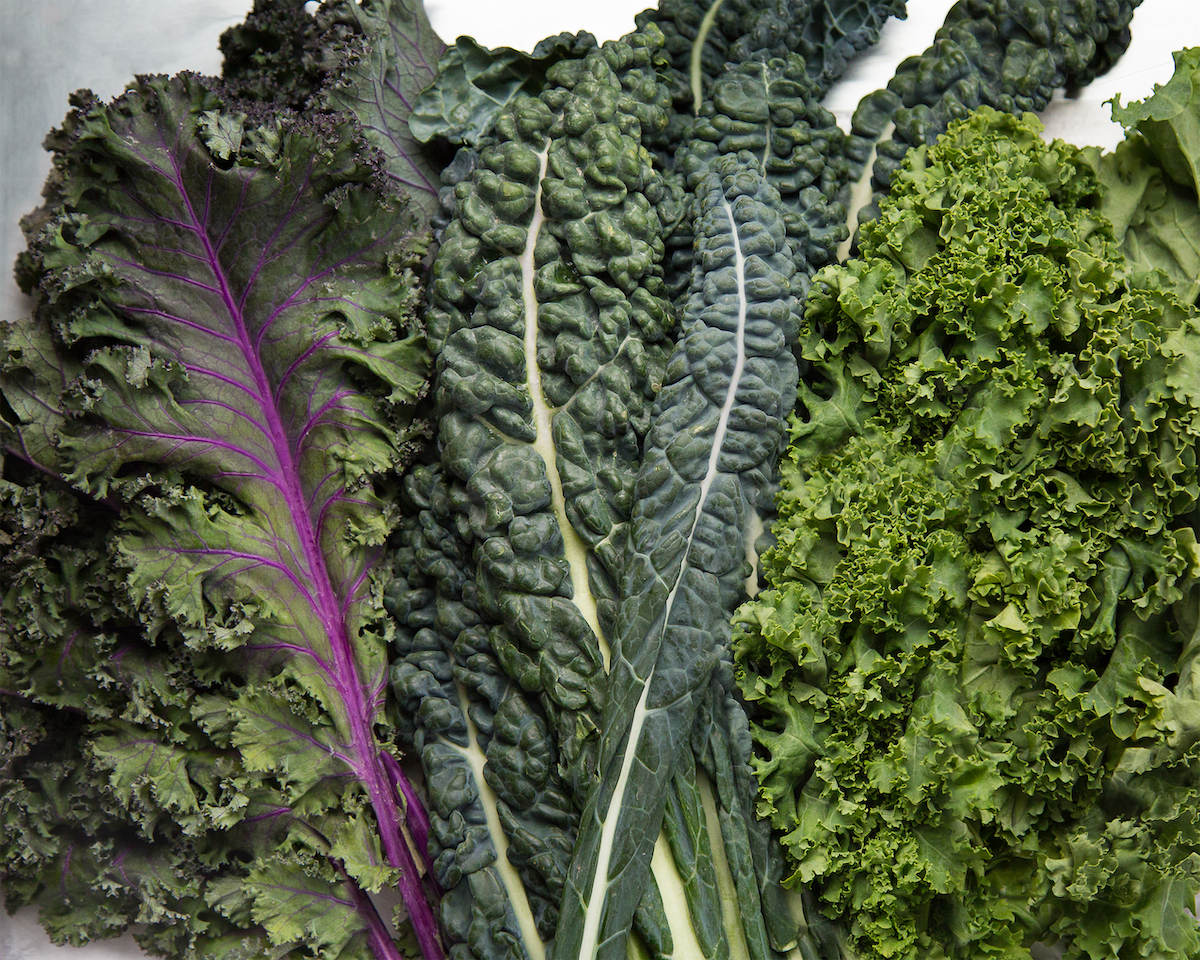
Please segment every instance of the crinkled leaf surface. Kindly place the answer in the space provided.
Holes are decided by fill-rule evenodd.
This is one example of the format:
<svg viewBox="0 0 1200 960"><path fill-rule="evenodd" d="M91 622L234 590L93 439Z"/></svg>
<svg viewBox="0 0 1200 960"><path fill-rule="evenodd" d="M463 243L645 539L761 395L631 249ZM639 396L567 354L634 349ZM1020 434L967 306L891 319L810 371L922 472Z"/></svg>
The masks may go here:
<svg viewBox="0 0 1200 960"><path fill-rule="evenodd" d="M478 147L483 137L491 131L500 112L520 93L535 96L544 87L546 70L562 58L582 56L596 45L595 37L585 32L562 35L541 40L530 53L506 47L491 49L482 46L469 37L461 37L447 50L438 64L436 79L416 97L408 123L413 136L424 144L439 136L453 143Z"/></svg>
<svg viewBox="0 0 1200 960"><path fill-rule="evenodd" d="M354 856L318 853L330 866L355 905L357 927L382 957L396 952L358 887L378 888L382 867L400 883L425 955L440 956L438 936L402 828L403 800L376 728L382 723L387 671L377 558L392 521L375 485L403 457L408 406L423 389L427 363L422 338L406 330L416 295L408 237L413 221L403 201L376 182L368 148L349 124L324 116L248 129L196 77L142 79L108 108L86 99L52 140L61 182L32 253L40 279L38 315L9 337L3 388L16 415L14 448L24 456L52 450L40 465L122 513L111 545L130 601L150 642L176 632L192 651L236 651L229 666L243 675L241 690L225 689L227 720L214 724L210 696L190 707L207 732L237 749L245 773L272 776L294 799L329 787L362 805L382 843L381 859L335 830L327 839ZM202 764L182 750L123 726L95 743L117 793L179 816L184 823L201 811L195 785ZM280 943L302 926L308 943L337 956L344 939L263 908L270 937ZM40 408L29 401L31 382L49 386Z"/></svg>
<svg viewBox="0 0 1200 960"><path fill-rule="evenodd" d="M809 364L785 457L776 546L763 558L772 588L738 613L735 646L743 693L753 706L761 812L782 831L796 884L812 885L828 915L844 919L860 956L1026 957L1033 941L1061 939L1066 957L1195 956L1196 925L1180 908L1198 889L1195 742L1168 731L1194 729L1195 512L1200 493L1195 454L1200 416L1193 381L1200 334L1196 313L1157 285L1132 286L1107 225L1095 216L1099 185L1085 156L1062 142L1044 143L1037 122L981 110L905 161L879 219L863 229L863 257L817 274L799 342Z"/></svg>
<svg viewBox="0 0 1200 960"><path fill-rule="evenodd" d="M417 95L433 81L438 72L438 63L446 48L429 23L421 0L338 0L318 13L333 58L342 62L336 81L320 95L321 106L348 111L357 118L371 143L383 153L385 173L412 196L415 205L427 218L436 212L441 164L422 151L421 140L408 126ZM343 38L347 29L353 39Z"/></svg>
<svg viewBox="0 0 1200 960"><path fill-rule="evenodd" d="M1163 270L1179 297L1192 304L1200 297L1200 68L1200 47L1175 53L1176 73L1146 100L1122 106L1117 98L1112 115L1126 127L1128 135L1112 154L1095 154L1093 162L1106 189L1101 209L1112 222L1124 254L1134 269Z"/></svg>
<svg viewBox="0 0 1200 960"><path fill-rule="evenodd" d="M680 342L667 371L668 381L658 399L637 486L627 545L600 759L602 775L585 808L555 946L556 956L614 958L623 948L623 938L645 883L647 864L667 806L669 784L689 740L715 668L728 646L728 614L741 597L748 517L765 500L798 372L789 345L799 310L790 283L796 268L775 192L747 156L722 156L702 185L703 211L698 224L693 278ZM737 903L747 930L762 927L757 885L751 884L748 898ZM730 948L731 930L718 929L705 955L722 957ZM719 828L709 843L722 842Z"/></svg>

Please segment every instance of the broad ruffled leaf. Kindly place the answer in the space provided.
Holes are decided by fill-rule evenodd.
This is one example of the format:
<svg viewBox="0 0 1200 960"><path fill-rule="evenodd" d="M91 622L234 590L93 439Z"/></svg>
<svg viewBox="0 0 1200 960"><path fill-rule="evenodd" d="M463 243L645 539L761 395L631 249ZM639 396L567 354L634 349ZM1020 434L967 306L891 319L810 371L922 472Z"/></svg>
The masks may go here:
<svg viewBox="0 0 1200 960"><path fill-rule="evenodd" d="M1129 135L1112 154L1091 155L1106 190L1101 209L1112 222L1124 254L1133 269L1164 271L1180 298L1192 304L1200 297L1200 110L1200 47L1175 53L1176 70L1172 78L1145 101L1122 106L1117 98L1113 108L1114 117L1125 125Z"/></svg>
<svg viewBox="0 0 1200 960"><path fill-rule="evenodd" d="M129 683L115 640L89 637L90 677L100 683L108 650L121 717L87 730L90 752L119 804L151 835L161 822L220 846L220 834L268 779L280 793L271 810L324 791L342 795L344 817L367 816L381 843L381 859L360 842L364 831L337 822L297 825L271 817L285 839L315 830L314 861L330 864L333 898L354 902L354 932L344 935L257 905L269 939L283 946L298 929L309 947L337 957L355 937L388 958L397 952L361 890L397 876L425 955L439 957L442 949L403 827L406 801L376 728L384 722L387 662L378 559L392 519L376 484L404 458L410 405L424 389L427 362L422 338L407 329L418 292L409 268L420 251L407 238L413 221L403 201L378 184L369 149L349 124L323 115L247 129L198 78L143 78L108 108L86 99L53 139L58 185L31 249L30 272L39 281L37 318L11 328L1 384L13 415L11 449L71 483L117 515L107 548L127 630L148 655L128 662ZM187 650L194 682L212 687L181 702L169 690L169 672L149 670L163 644ZM94 626L103 609L91 596L70 598ZM53 556L59 577L72 569L62 548ZM54 705L32 676L28 693ZM221 667L204 661L212 650L225 652ZM37 382L42 406L28 401Z"/></svg>
<svg viewBox="0 0 1200 960"><path fill-rule="evenodd" d="M419 139L409 127L409 118L417 95L434 80L445 45L431 27L421 0L336 0L320 8L319 22L324 34L328 57L341 63L335 81L320 94L321 107L348 111L356 117L370 142L384 155L384 172L410 196L427 221L438 209L437 194L442 163L424 151Z"/></svg>

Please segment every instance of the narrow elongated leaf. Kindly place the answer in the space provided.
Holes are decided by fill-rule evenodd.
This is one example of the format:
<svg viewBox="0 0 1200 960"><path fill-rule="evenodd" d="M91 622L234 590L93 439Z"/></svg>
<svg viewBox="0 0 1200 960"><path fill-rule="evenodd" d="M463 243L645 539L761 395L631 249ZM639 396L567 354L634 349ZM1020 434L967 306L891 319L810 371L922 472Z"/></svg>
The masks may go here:
<svg viewBox="0 0 1200 960"><path fill-rule="evenodd" d="M387 603L401 625L394 646L400 655L393 667L392 683L403 712L411 718L413 750L421 759L431 797L430 814L434 872L445 891L440 915L449 939L465 945L475 957L510 956L540 960L553 931L578 816L560 771L545 717L539 707L500 666L487 641L487 623L475 606L471 535L456 522L454 499L465 499L462 489L454 490L436 470L418 467L405 481L405 521L398 533L399 544L394 561L397 578L388 588Z"/></svg>
<svg viewBox="0 0 1200 960"><path fill-rule="evenodd" d="M555 957L612 958L624 951L624 936L646 880L647 866L663 817L668 785L681 751L686 748L713 670L729 645L728 614L741 597L746 516L765 498L799 372L789 347L798 319L797 301L790 291L795 265L774 192L748 157L722 157L703 185L694 277L681 339L670 365L639 474L629 535L600 760L603 775L586 808L555 945Z"/></svg>
<svg viewBox="0 0 1200 960"><path fill-rule="evenodd" d="M437 391L443 466L456 492L450 499L474 546L470 572L477 622L463 622L453 649L457 677L485 692L504 689L492 660L540 706L556 749L550 754L572 800L581 807L597 774L596 758L622 540L653 395L666 362L665 330L671 318L661 277L663 205L669 194L643 145L665 128L667 101L651 70L661 35L652 28L576 60L561 61L549 70L547 88L538 99L517 98L496 124L496 144L485 147L474 173L455 188L456 220L449 225L435 266L430 329L439 353ZM653 867L658 889L650 888L637 916L638 942L657 956L704 957L665 839ZM495 739L487 747L489 780L512 785L516 770ZM561 884L562 867L555 863L555 884Z"/></svg>

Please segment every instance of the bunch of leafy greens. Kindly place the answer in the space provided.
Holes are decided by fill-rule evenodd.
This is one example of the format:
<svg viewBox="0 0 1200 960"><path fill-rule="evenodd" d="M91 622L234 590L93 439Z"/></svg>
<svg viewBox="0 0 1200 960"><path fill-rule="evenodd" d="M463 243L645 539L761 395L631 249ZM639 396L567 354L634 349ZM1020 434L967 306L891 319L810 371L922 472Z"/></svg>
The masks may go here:
<svg viewBox="0 0 1200 960"><path fill-rule="evenodd" d="M812 884L827 912L843 919L867 956L1020 957L1038 939L1062 939L1065 957L1194 956L1200 947L1188 910L1200 888L1200 778L1196 776L1197 630L1200 614L1197 541L1200 321L1156 276L1131 281L1108 224L1095 211L1100 186L1086 158L1073 146L1042 141L1038 121L982 110L906 158L877 219L863 229L861 258L817 275L798 346L811 366L791 426L774 547L763 559L771 589L740 610L735 645L743 692L753 705L761 813L781 829L796 883Z"/></svg>
<svg viewBox="0 0 1200 960"><path fill-rule="evenodd" d="M732 663L731 613L759 588L756 566L800 369L796 335L813 274L847 237L846 199L884 123L845 137L819 100L901 4L895 0L666 0L616 43L562 34L526 53L441 43L416 0L258 0L248 19L223 37L224 77L141 78L109 106L84 96L48 142L56 157L45 206L28 217L19 279L34 296L33 318L7 326L0 366L0 699L0 873L8 906L36 905L55 940L73 943L135 927L146 949L172 958L555 960L846 959L861 931L823 918L809 890L785 890L785 845L754 812L753 736ZM1131 0L976 0L956 6L936 47L905 67L864 113L926 143L979 102L1018 112L1108 66L1127 42ZM1079 287L1123 282L1080 260ZM1143 289L1144 312L1169 314L1167 294Z"/></svg>

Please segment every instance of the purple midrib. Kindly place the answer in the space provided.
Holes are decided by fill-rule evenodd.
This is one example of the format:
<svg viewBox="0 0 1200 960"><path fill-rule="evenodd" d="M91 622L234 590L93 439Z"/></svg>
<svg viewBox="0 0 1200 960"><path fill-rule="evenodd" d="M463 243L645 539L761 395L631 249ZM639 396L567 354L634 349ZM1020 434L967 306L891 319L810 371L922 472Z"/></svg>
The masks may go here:
<svg viewBox="0 0 1200 960"><path fill-rule="evenodd" d="M193 204L180 161L178 139L173 146L166 137L162 145L171 169L149 165L170 182L185 213L185 229L194 236L202 249L195 265L206 267L215 281L215 292L231 325L223 332L169 316L218 339L239 351L245 366L245 382L238 383L249 403L261 416L247 416L265 442L259 478L280 492L295 539L269 531L281 557L292 556L295 569L288 573L322 630L331 657L323 660L319 635L296 651L312 655L312 665L326 677L330 694L338 701L329 705L346 743L343 762L362 785L371 801L386 861L399 871L399 888L412 915L425 957L436 960L443 956L436 925L425 899L417 871L403 834L400 800L382 761L372 721L385 687L382 675L367 685L360 673L348 617L374 562L366 562L351 583L337 584L320 542L328 501L315 520L306 499L298 452L305 432L290 436L279 398L284 392L280 383L274 391L260 352L261 345L252 337L243 305L258 281L264 258L268 258L289 221L298 215L308 176L296 188L276 230L262 241L258 261L238 299L208 228L214 173L209 168L202 203ZM362 913L383 958L389 957L388 946L379 937L378 920L372 908ZM309 275L268 318L267 326L315 279ZM222 446L222 439L191 434L177 439ZM339 485L324 496L337 500L342 492ZM305 226L303 233L319 229L319 222ZM305 354L305 360L319 350L319 342ZM321 487L337 473L336 469L320 481ZM273 563L268 556L258 556L257 563ZM237 451L255 460L248 450Z"/></svg>
<svg viewBox="0 0 1200 960"><path fill-rule="evenodd" d="M301 559L312 589L306 592L316 615L325 630L333 657L331 687L341 701L348 723L353 771L364 784L375 807L385 851L392 866L400 867L404 860L399 832L399 810L392 790L378 760L365 693L342 612L344 607L318 542L317 531L307 511L299 467L277 405L261 401L261 425L279 466L271 479L280 490L299 543ZM258 399L275 395L260 357L251 339L244 312L231 290L231 283L192 203L177 165L173 181L191 222L190 228L202 246L206 262L216 281L218 293L234 327L233 339L241 350Z"/></svg>

